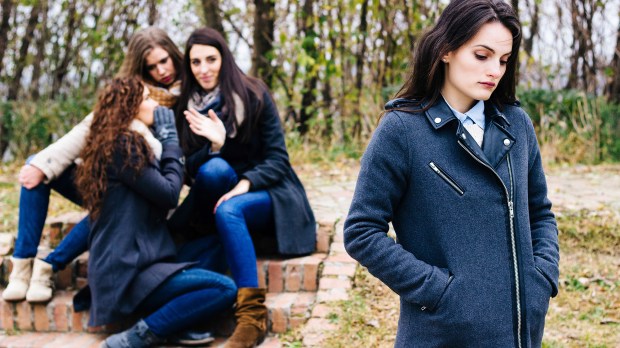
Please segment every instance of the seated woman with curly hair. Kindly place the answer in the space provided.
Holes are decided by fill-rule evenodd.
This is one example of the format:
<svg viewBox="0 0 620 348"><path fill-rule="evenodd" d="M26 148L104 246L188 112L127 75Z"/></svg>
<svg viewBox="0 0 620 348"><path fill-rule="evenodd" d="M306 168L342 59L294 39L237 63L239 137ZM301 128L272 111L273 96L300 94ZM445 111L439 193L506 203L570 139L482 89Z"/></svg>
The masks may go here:
<svg viewBox="0 0 620 348"><path fill-rule="evenodd" d="M236 294L236 286L232 280L220 274L192 267L192 263L176 262L175 247L166 225L166 215L169 209L176 207L183 181L182 151L179 144L172 110L161 107L149 97L149 90L137 78L115 78L104 88L95 107L91 129L81 156L83 164L78 166L76 182L85 206L89 211L91 231L88 239L90 254L88 273L91 302L89 325L97 326L119 321L132 314L143 317L134 326L125 331L107 338L102 347L147 347L161 343L189 328L192 324L232 307ZM148 127L154 128L154 135Z"/></svg>

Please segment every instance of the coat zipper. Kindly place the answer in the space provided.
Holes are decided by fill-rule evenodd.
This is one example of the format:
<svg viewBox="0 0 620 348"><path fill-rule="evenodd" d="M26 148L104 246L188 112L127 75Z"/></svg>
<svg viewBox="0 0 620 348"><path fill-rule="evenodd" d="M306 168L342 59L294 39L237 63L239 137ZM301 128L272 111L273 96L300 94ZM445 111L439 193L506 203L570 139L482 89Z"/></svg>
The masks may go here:
<svg viewBox="0 0 620 348"><path fill-rule="evenodd" d="M516 251L516 240L514 224L514 204L513 200L514 194L514 185L512 168L510 158L510 154L507 155L507 161L511 191L509 192L498 173L494 169L482 161L477 157L459 140L458 143L466 152L478 162L492 171L500 181L507 197L507 202L509 213L512 256L515 279L515 289L517 313L517 338L518 348L522 348L522 341L521 337L522 327L522 314L519 283L519 274L518 259Z"/></svg>
<svg viewBox="0 0 620 348"><path fill-rule="evenodd" d="M429 165L434 172L436 173L454 189L458 194L462 196L464 192L456 183L453 179L452 179L438 167L435 163L431 161Z"/></svg>

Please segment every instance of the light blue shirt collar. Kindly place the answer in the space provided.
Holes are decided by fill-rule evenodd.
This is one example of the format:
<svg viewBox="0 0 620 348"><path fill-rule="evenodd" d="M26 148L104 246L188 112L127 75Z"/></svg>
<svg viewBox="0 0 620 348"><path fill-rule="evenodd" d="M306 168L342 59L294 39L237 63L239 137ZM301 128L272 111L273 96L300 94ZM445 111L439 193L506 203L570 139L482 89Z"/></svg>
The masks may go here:
<svg viewBox="0 0 620 348"><path fill-rule="evenodd" d="M449 104L445 98L443 99L449 107L457 118L464 124L468 123L473 121L473 122L484 130L485 128L484 101L480 100L469 110L463 114L456 110Z"/></svg>

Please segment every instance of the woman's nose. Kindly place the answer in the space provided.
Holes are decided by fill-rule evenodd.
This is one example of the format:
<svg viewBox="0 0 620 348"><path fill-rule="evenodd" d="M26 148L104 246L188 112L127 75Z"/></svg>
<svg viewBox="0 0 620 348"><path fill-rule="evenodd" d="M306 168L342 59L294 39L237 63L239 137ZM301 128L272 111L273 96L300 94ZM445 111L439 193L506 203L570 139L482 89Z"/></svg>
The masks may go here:
<svg viewBox="0 0 620 348"><path fill-rule="evenodd" d="M493 62L493 64L489 67L488 76L492 77L493 78L498 78L501 76L502 72L502 67L501 62L497 61L499 62Z"/></svg>

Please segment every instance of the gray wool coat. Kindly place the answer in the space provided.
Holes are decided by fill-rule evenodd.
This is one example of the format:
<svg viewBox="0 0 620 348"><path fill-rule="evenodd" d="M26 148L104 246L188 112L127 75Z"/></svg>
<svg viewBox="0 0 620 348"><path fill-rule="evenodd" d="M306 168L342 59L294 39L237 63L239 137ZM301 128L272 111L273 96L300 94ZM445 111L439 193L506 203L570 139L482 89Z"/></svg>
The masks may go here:
<svg viewBox="0 0 620 348"><path fill-rule="evenodd" d="M400 296L401 310L395 347L540 347L549 299L558 292L559 262L558 233L547 190L539 149L532 124L527 114L518 105L503 105L501 111L489 102L485 103L486 126L482 150L472 139L441 97L433 106L423 112L411 100L401 99L391 101L362 159L361 169L344 232L346 251ZM387 236L389 222L394 226L396 241Z"/></svg>

